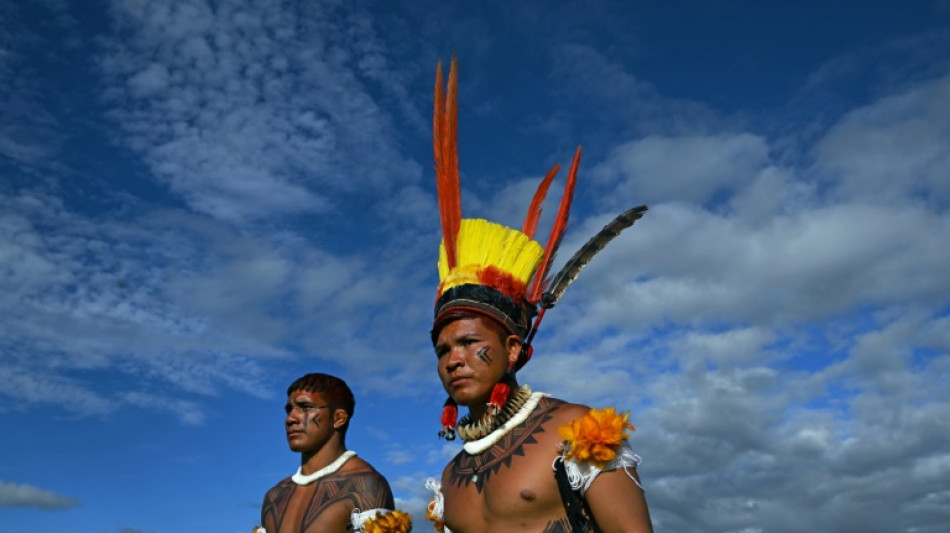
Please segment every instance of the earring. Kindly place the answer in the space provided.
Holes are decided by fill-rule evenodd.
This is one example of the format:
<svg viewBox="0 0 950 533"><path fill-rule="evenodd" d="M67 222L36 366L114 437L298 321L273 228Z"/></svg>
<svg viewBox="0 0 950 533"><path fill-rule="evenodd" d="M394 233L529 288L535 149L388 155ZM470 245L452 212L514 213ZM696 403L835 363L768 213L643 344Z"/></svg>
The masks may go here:
<svg viewBox="0 0 950 533"><path fill-rule="evenodd" d="M501 381L495 384L492 391L488 405L488 411L491 416L496 416L507 402L510 396L511 388L510 384L514 382L515 363L511 362L508 366L505 374Z"/></svg>
<svg viewBox="0 0 950 533"><path fill-rule="evenodd" d="M443 438L446 440L451 441L455 439L458 413L457 403L450 397L445 401L441 418L442 428L438 434L440 439Z"/></svg>

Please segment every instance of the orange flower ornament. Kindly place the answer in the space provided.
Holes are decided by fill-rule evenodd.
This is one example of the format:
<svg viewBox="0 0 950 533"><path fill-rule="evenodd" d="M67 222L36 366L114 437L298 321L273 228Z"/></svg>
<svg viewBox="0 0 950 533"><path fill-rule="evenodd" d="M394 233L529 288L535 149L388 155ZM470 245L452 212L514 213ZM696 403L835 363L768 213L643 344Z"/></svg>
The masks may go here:
<svg viewBox="0 0 950 533"><path fill-rule="evenodd" d="M394 510L384 515L378 515L374 518L366 522L363 526L364 533L409 533L412 528L411 518L409 514L398 510Z"/></svg>
<svg viewBox="0 0 950 533"><path fill-rule="evenodd" d="M635 430L634 426L628 422L629 411L619 415L612 406L604 409L592 409L586 414L570 423L561 426L558 431L560 436L565 439L564 450L564 458L575 460L579 462L590 461L599 468L603 468L616 457L616 451L624 440L630 438L625 429Z"/></svg>
<svg viewBox="0 0 950 533"><path fill-rule="evenodd" d="M367 520L363 527L364 533L409 533L412 529L412 517L407 513L400 511L392 511L385 514L379 514L371 520Z"/></svg>

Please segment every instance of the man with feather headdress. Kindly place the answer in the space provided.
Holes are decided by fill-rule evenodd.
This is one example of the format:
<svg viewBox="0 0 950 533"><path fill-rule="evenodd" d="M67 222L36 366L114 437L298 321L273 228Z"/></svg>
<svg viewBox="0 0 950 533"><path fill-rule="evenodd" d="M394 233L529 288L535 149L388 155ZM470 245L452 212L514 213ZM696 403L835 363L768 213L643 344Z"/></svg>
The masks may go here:
<svg viewBox="0 0 950 533"><path fill-rule="evenodd" d="M645 214L646 206L634 208L617 217L575 254L555 277L547 271L565 229L581 152L578 147L569 173L562 200L546 247L533 240L543 200L557 170L557 165L542 179L521 231L484 220L462 219L457 152L457 62L452 58L447 90L443 90L441 63L437 69L433 128L437 183L443 236L438 263L440 278L431 337L436 352L439 377L449 397L443 409L441 437L451 440L458 436L464 440L463 450L446 466L439 480L430 477L426 485L435 493L427 512L437 529L456 533L553 532L651 532L652 524L636 468L640 461L628 443L629 417L611 408L597 409L556 399L517 383L516 373L531 357L531 341L546 310L552 308L583 266L610 240ZM459 404L469 409L467 415L457 422Z"/></svg>

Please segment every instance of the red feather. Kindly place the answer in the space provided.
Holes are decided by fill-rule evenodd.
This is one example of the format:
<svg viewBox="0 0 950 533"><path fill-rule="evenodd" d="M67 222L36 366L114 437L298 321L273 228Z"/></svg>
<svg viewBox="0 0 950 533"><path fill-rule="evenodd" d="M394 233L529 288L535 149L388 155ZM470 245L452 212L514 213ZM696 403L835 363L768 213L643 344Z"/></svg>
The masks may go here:
<svg viewBox="0 0 950 533"><path fill-rule="evenodd" d="M499 382L494 385L490 398L488 407L492 412L492 414L496 414L507 403L510 393L511 388L506 382Z"/></svg>
<svg viewBox="0 0 950 533"><path fill-rule="evenodd" d="M541 205L545 198L550 185L552 181L559 169L559 165L555 164L539 185L530 205L522 230L528 237L533 239L542 210Z"/></svg>
<svg viewBox="0 0 950 533"><path fill-rule="evenodd" d="M510 273L503 270L494 265L489 265L478 273L478 280L480 284L493 288L517 302L524 301L526 290L526 284L521 282Z"/></svg>
<svg viewBox="0 0 950 533"><path fill-rule="evenodd" d="M457 424L458 408L456 404L450 399L445 402L443 409L441 420L442 426L448 428L455 428Z"/></svg>
<svg viewBox="0 0 950 533"><path fill-rule="evenodd" d="M456 433L458 410L457 404L449 397L445 402L443 409L441 418L442 428L439 432L439 437L449 440L454 440Z"/></svg>
<svg viewBox="0 0 950 533"><path fill-rule="evenodd" d="M531 289L529 293L529 301L536 303L542 295L548 282L546 278L547 272L558 248L567 226L582 149L578 146L570 169L562 198L546 247L544 256L535 274Z"/></svg>
<svg viewBox="0 0 950 533"><path fill-rule="evenodd" d="M456 267L456 242L461 220L461 207L457 142L457 122L458 118L457 95L457 58L453 56L448 77L447 93L443 92L441 62L437 65L433 123L433 148L434 152L437 190L443 236L449 268Z"/></svg>

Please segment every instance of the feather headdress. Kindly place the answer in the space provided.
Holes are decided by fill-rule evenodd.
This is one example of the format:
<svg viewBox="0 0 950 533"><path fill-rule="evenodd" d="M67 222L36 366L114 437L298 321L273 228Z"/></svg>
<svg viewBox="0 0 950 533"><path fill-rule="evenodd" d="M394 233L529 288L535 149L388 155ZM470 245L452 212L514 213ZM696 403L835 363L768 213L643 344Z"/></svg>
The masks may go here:
<svg viewBox="0 0 950 533"><path fill-rule="evenodd" d="M566 230L582 152L580 146L576 150L546 245L542 246L534 237L542 210L541 206L559 169L557 164L545 175L532 198L521 231L481 219L462 219L457 141L458 127L458 85L457 58L452 57L445 89L441 62L437 65L433 123L433 145L442 237L439 252L438 268L440 281L436 297L434 326L431 333L434 344L443 327L452 320L450 311L462 309L490 316L523 341L523 350L512 372L521 368L531 357L531 342L545 311L554 306L585 265L612 239L645 214L646 206L631 209L615 219L578 251L555 276L550 276L550 268ZM457 408L449 399L444 409L442 436L453 438ZM507 399L507 388L500 382L492 396L492 407L499 408Z"/></svg>

